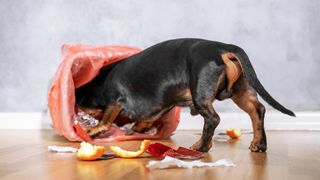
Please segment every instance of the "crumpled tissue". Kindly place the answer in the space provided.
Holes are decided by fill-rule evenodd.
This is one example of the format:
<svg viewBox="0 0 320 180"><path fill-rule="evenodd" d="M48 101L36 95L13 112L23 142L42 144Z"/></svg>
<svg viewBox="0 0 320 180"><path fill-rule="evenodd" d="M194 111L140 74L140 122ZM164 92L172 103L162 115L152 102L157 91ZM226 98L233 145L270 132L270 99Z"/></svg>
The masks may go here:
<svg viewBox="0 0 320 180"><path fill-rule="evenodd" d="M76 148L63 146L59 146L51 145L53 146L48 146L48 150L53 152L70 153L77 153L78 149Z"/></svg>
<svg viewBox="0 0 320 180"><path fill-rule="evenodd" d="M235 165L232 160L228 159L221 159L215 162L207 163L209 162L202 162L198 160L194 161L183 161L175 158L169 157L171 156L166 156L163 160L159 161L149 161L148 165L147 166L150 170L157 169L163 169L175 167L184 168L203 167L209 167L226 166L230 166L234 167Z"/></svg>

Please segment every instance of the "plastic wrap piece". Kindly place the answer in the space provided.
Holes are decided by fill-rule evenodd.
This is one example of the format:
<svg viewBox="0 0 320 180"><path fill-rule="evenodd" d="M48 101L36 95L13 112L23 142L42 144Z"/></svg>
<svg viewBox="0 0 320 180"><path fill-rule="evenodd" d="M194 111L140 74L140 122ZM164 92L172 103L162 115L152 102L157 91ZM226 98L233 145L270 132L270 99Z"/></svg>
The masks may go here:
<svg viewBox="0 0 320 180"><path fill-rule="evenodd" d="M84 131L79 128L79 124L75 126L73 119L76 117L75 102L75 89L87 83L97 76L101 68L109 65L115 62L120 61L141 51L140 49L134 47L122 46L99 46L101 47L84 45L62 45L62 59L59 66L48 94L48 103L52 124L57 134L65 136L69 141L90 141L84 133ZM157 133L155 135L135 133L131 135L125 135L125 132L114 126L107 132L108 136L104 138L92 140L95 142L104 142L141 139L151 139L168 138L176 128L179 122L180 112L180 108L176 107L158 120L159 124ZM77 131L74 129L78 127Z"/></svg>

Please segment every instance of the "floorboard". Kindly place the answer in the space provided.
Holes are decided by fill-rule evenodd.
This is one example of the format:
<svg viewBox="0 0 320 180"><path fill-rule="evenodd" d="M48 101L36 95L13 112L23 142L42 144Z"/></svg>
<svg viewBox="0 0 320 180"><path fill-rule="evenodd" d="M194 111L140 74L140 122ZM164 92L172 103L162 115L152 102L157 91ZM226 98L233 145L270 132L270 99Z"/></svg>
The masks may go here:
<svg viewBox="0 0 320 180"><path fill-rule="evenodd" d="M184 169L148 170L145 166L151 158L147 157L135 159L123 159L117 158L110 160L87 162L77 160L74 154L66 153L56 153L48 152L47 145L62 145L66 146L79 147L79 143L68 142L62 137L56 136L52 130L0 130L0 179L112 179L209 179L250 179L255 180L268 179L313 180L320 179L320 131L267 131L268 143L268 149L267 153L252 153L247 149L253 134L245 134L238 140L234 140L227 142L214 142L214 146L205 156L202 160L208 162L215 161L222 158L229 158L233 160L237 167L226 167L204 168ZM200 132L194 131L178 131L173 135L171 139L160 141L175 147L182 146L187 147L191 146L200 136ZM130 141L128 142L111 143L106 145L115 144L127 149L134 150L139 148L139 141Z"/></svg>

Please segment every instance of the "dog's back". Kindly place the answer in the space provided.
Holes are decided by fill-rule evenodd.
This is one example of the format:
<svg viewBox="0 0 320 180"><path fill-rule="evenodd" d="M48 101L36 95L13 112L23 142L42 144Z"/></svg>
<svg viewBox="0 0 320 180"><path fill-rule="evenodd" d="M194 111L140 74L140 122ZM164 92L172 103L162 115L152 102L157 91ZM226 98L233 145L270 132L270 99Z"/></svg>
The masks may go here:
<svg viewBox="0 0 320 180"><path fill-rule="evenodd" d="M175 106L188 106L192 104L192 100L190 87L191 79L191 71L198 71L197 68L201 68L207 64L214 63L217 68L223 69L225 65L216 51L221 48L215 48L223 43L214 42L200 39L178 39L164 42L151 47L138 54L128 58L120 63L113 69L105 80L104 94L106 105L115 101L120 101L122 108L122 114L132 119L141 120L154 120Z"/></svg>

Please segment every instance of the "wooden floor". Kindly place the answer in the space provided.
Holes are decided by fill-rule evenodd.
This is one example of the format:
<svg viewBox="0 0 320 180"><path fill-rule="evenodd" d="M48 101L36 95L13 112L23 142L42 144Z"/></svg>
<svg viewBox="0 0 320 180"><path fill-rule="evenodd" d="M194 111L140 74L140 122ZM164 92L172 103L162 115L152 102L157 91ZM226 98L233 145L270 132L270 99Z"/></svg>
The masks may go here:
<svg viewBox="0 0 320 180"><path fill-rule="evenodd" d="M204 161L215 161L222 158L231 158L237 166L234 167L196 168L192 169L176 169L156 170L150 171L145 167L150 158L146 157L137 159L117 159L89 162L81 161L77 160L74 154L56 153L48 152L47 145L61 145L78 147L80 143L71 143L58 136L54 135L53 131L47 130L42 131L32 130L0 130L0 179L50 179L54 180L67 179L166 179L164 180L173 179L224 179L228 180L243 179L251 179L255 180L268 179L274 180L279 179L302 180L320 179L320 132L313 131L271 131L267 132L268 140L268 153L253 153L249 152L248 147L252 134L244 134L240 140L228 142L215 142L211 151L205 155ZM193 132L179 131L169 140L161 141L175 146L183 146L188 147L199 138L199 132ZM133 150L138 148L139 142L134 141L127 142L115 143L125 148Z"/></svg>

